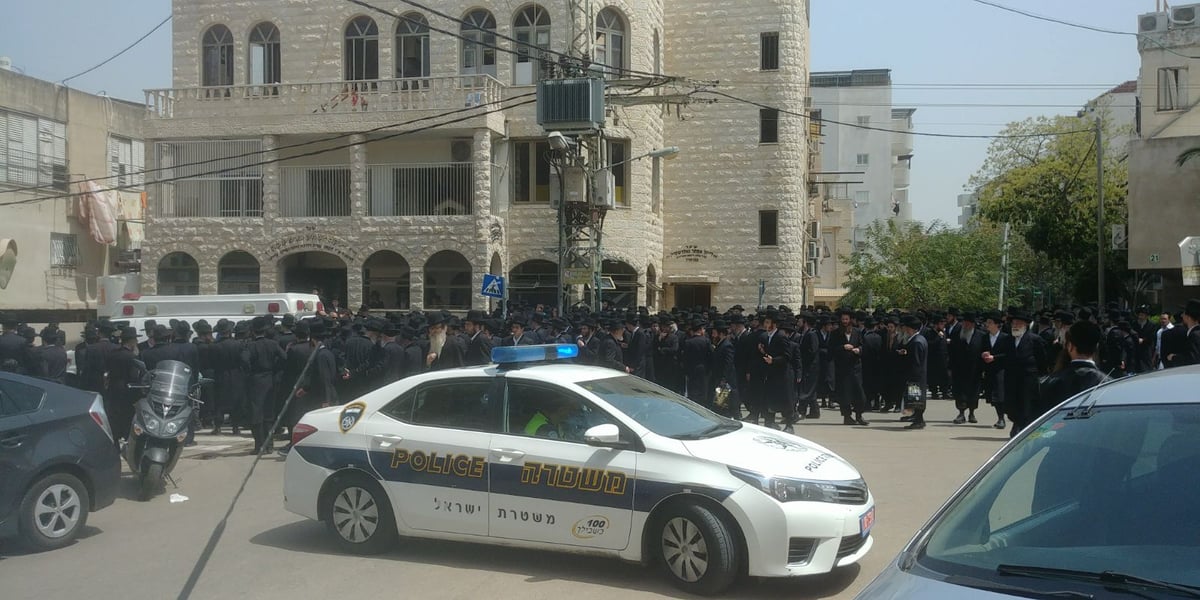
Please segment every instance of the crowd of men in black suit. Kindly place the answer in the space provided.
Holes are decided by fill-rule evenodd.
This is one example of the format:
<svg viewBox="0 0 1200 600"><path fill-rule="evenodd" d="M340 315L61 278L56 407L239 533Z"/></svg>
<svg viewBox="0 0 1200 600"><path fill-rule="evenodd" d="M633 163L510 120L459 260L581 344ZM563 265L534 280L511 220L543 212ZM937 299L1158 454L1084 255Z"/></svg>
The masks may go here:
<svg viewBox="0 0 1200 600"><path fill-rule="evenodd" d="M1192 300L1178 315L1162 314L1155 323L1144 306L1130 314L1115 307L1064 307L1034 316L1017 307L1002 312L863 310L770 306L750 312L737 305L722 313L714 307L653 313L645 309L596 313L582 310L559 316L545 307L514 306L511 316L472 310L463 319L446 312L374 313L365 306L358 314L309 318L261 316L242 321L145 323L144 342L126 323L102 320L86 325L84 342L75 347L76 377L68 378L63 333L52 326L42 331L42 346L33 345L32 329L6 319L0 341L0 368L71 384L102 394L117 439L127 436L137 392L127 388L162 360L181 360L197 376L213 380L200 411L201 427L249 429L259 449L272 447L272 425L294 390L296 394L281 422L289 430L307 410L339 403L400 379L427 371L488 364L495 345L573 344L579 346L578 362L610 368L650 380L728 416L791 430L799 420L821 418L821 408L837 407L845 425L868 426L867 411L900 412L913 430L923 428L927 399L953 399L959 412L954 423L976 423L981 400L995 407L997 430L1011 423L1013 434L1080 386L1111 377L1200 362L1200 301Z"/></svg>

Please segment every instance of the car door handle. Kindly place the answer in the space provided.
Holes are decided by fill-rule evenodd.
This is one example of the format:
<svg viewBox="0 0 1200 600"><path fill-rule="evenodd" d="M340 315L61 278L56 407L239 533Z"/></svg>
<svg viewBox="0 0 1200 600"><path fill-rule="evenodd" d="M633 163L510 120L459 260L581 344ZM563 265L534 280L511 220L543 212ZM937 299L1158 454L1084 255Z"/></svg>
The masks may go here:
<svg viewBox="0 0 1200 600"><path fill-rule="evenodd" d="M388 448L405 440L402 436L386 434L381 434L379 435L374 435L372 438L379 447Z"/></svg>
<svg viewBox="0 0 1200 600"><path fill-rule="evenodd" d="M498 458L502 462L510 462L521 459L525 456L525 452L513 449L493 449L492 452L493 456Z"/></svg>
<svg viewBox="0 0 1200 600"><path fill-rule="evenodd" d="M0 438L0 447L11 448L16 448L21 446L26 436L22 434L13 434Z"/></svg>

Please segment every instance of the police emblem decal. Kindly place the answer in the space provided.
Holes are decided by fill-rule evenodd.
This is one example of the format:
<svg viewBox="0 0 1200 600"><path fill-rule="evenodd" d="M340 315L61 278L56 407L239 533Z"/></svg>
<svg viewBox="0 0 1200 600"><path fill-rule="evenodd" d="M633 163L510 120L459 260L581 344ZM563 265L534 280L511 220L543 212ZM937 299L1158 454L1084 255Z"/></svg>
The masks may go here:
<svg viewBox="0 0 1200 600"><path fill-rule="evenodd" d="M342 433L346 433L356 425L366 408L365 404L358 402L353 402L344 407L339 418L339 428Z"/></svg>

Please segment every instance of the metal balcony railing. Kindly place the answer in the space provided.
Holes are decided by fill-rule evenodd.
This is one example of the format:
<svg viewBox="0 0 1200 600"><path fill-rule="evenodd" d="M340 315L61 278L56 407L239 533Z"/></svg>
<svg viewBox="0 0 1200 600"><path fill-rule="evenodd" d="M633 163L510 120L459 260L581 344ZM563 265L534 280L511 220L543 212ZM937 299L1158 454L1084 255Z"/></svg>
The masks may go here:
<svg viewBox="0 0 1200 600"><path fill-rule="evenodd" d="M448 110L496 103L502 99L504 85L490 75L457 75L459 76L308 83L286 83L145 90L148 118L161 119L224 116L296 115L328 113L384 112L424 110Z"/></svg>
<svg viewBox="0 0 1200 600"><path fill-rule="evenodd" d="M474 207L473 164L468 162L451 163L378 165L369 166L369 215L378 217L389 216L421 216L466 215L472 214Z"/></svg>
<svg viewBox="0 0 1200 600"><path fill-rule="evenodd" d="M283 217L347 217L352 215L352 173L349 165L336 165L332 166L280 166L280 208Z"/></svg>

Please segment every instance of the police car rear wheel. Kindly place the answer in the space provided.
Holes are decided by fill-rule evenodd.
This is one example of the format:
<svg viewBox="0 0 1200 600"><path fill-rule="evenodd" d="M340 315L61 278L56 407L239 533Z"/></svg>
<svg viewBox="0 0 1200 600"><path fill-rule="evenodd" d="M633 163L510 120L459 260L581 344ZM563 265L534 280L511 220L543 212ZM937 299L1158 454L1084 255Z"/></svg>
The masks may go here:
<svg viewBox="0 0 1200 600"><path fill-rule="evenodd" d="M683 505L671 510L660 519L660 559L666 572L676 586L690 593L705 595L715 595L724 591L736 580L738 560L736 539L722 520L706 507L699 505Z"/></svg>
<svg viewBox="0 0 1200 600"><path fill-rule="evenodd" d="M343 550L357 554L375 554L385 551L394 545L396 538L396 529L387 497L377 484L364 478L352 477L337 483L332 496L327 523Z"/></svg>

